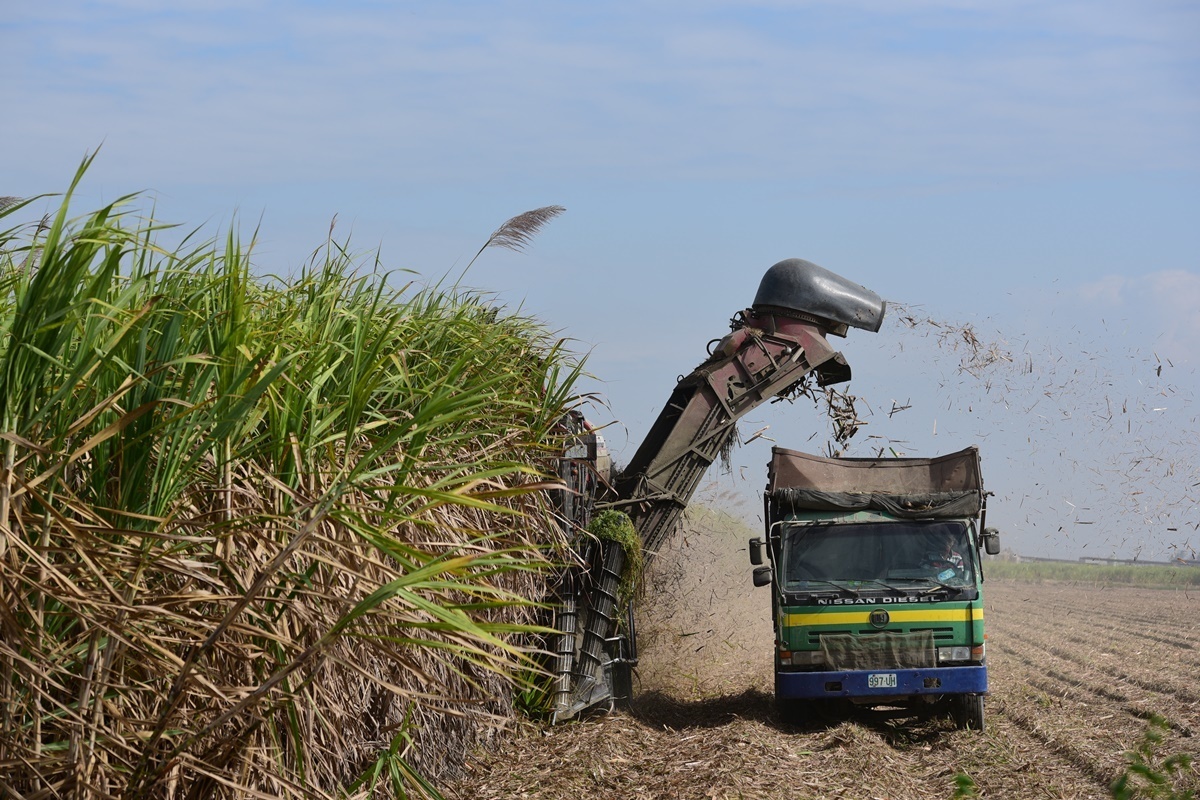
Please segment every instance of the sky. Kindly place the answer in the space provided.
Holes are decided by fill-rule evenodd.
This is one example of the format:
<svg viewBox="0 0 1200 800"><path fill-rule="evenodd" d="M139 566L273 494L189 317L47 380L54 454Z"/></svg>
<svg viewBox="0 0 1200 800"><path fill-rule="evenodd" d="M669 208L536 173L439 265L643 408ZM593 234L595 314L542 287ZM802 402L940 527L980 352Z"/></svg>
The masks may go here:
<svg viewBox="0 0 1200 800"><path fill-rule="evenodd" d="M84 155L100 149L78 196L80 212L131 192L162 221L259 231L252 260L262 274L288 274L322 244L336 216L335 236L384 265L434 279L462 269L496 227L519 212L556 203L567 208L522 253L488 250L464 279L510 310L537 317L586 357L591 379L581 388L605 399L591 410L619 461L628 461L680 376L696 366L734 313L750 305L763 272L782 258L805 258L878 292L891 306L882 330L833 340L855 371L849 386L864 425L846 454L930 456L978 444L991 497L988 520L1016 552L1041 556L1194 557L1200 546L1200 362L1200 6L1160 0L1067 2L652 0L641 2L152 2L141 0L23 4L7 0L0 18L0 196L63 191ZM700 499L732 503L755 525L770 444L823 453L831 432L821 410L806 401L765 405L742 422L743 437L768 429L735 452L728 473L712 469Z"/></svg>

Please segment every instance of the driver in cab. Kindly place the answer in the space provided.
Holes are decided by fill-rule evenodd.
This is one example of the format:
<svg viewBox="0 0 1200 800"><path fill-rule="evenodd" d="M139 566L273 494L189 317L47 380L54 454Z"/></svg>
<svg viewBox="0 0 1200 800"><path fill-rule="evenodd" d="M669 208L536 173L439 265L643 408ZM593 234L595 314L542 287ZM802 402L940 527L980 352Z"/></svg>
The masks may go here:
<svg viewBox="0 0 1200 800"><path fill-rule="evenodd" d="M962 556L955 548L955 536L949 532L944 532L937 535L934 541L932 549L923 558L921 567L933 571L941 581L963 572L964 560Z"/></svg>

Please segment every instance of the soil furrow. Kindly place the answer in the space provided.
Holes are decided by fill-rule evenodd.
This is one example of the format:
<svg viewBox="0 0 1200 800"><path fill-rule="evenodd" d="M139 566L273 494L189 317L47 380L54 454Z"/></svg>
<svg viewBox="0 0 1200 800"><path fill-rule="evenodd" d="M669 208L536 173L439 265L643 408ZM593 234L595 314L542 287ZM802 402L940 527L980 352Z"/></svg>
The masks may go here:
<svg viewBox="0 0 1200 800"><path fill-rule="evenodd" d="M1151 627L1147 625L1113 625L1102 612L1088 615L1053 615L1035 620L1030 627L1041 630L1061 631L1068 626L1076 632L1075 641L1093 647L1102 642L1105 647L1120 646L1127 650L1144 647L1147 641L1171 647L1183 652L1172 654L1171 659L1183 661L1200 660L1200 648L1186 638L1188 634L1168 626L1164 633L1162 625Z"/></svg>
<svg viewBox="0 0 1200 800"><path fill-rule="evenodd" d="M1078 646L1081 640L1077 637L1061 636L1056 639L1076 644L1076 648L1064 647L1048 643L1031 633L1030 627L1023 627L1009 622L1001 623L993 621L989 642L993 645L1001 645L1006 638L1031 646L1038 647L1062 660L1086 669L1100 671L1111 679L1122 681L1154 694L1173 696L1172 707L1178 702L1193 708L1200 706L1200 692L1193 687L1177 684L1181 676L1176 676L1156 665L1145 668L1153 672L1153 676L1145 675L1126 659L1119 664L1101 663L1084 655L1091 649ZM1014 653L1021 654L1023 650L1009 646Z"/></svg>
<svg viewBox="0 0 1200 800"><path fill-rule="evenodd" d="M1047 726L1035 713L1022 709L1021 704L1011 704L1005 703L1002 713L1012 722L1094 781L1097 797L1108 796L1106 790L1121 772L1121 763L1105 758L1098 759L1090 748L1080 747L1080 737Z"/></svg>

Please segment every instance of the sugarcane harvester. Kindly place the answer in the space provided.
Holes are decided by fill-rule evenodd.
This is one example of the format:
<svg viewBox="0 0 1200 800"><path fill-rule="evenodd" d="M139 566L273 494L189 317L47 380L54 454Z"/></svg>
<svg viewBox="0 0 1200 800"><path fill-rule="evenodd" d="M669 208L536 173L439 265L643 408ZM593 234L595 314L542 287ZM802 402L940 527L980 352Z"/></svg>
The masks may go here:
<svg viewBox="0 0 1200 800"><path fill-rule="evenodd" d="M610 482L609 459L600 436L581 427L559 468L566 489L560 492L560 515L573 532L581 532L599 510L619 509L629 516L648 561L669 538L706 470L730 443L738 420L765 401L794 392L813 376L820 387L850 380L850 366L825 338L830 334L844 337L850 327L878 332L886 305L876 293L803 259L787 259L772 266L761 280L753 305L732 317L730 334L710 342L708 357L690 373L682 377L630 463ZM626 551L617 542L581 535L575 537L582 567L568 571L560 588L551 644L555 673L554 720L567 720L590 708L627 701L632 693L632 668L638 662L632 607L621 608L617 590L626 566Z"/></svg>

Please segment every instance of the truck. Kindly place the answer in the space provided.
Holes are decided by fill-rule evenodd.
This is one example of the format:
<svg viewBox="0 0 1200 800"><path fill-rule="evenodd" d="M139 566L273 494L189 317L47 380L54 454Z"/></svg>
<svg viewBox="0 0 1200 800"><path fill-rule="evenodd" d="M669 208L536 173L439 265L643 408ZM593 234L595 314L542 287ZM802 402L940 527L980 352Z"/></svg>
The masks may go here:
<svg viewBox="0 0 1200 800"><path fill-rule="evenodd" d="M587 534L594 515L609 509L627 514L648 562L671 535L706 470L735 438L737 420L764 402L805 390L814 382L820 387L849 380L852 372L844 357L830 345L827 336L845 337L851 327L878 333L887 305L875 292L804 259L792 258L775 263L763 276L751 306L733 314L729 333L709 342L706 359L680 379L630 462L620 471L613 470L602 436L577 415L567 421L572 443L556 466L561 484L556 504L560 523L573 542L574 565L564 572L552 600L554 636L546 643L555 677L552 721L564 721L594 708L627 703L633 695L632 671L638 660L632 601L617 591L630 561L622 546Z"/></svg>
<svg viewBox="0 0 1200 800"><path fill-rule="evenodd" d="M978 450L975 446L934 458L830 458L773 447L764 499L765 535L748 541L754 586L771 586L771 609L774 626L775 703L780 714L791 721L829 714L834 707L858 706L897 716L950 713L960 729L984 730L984 698L988 692L982 553L999 554L999 531L986 527L986 499Z"/></svg>

